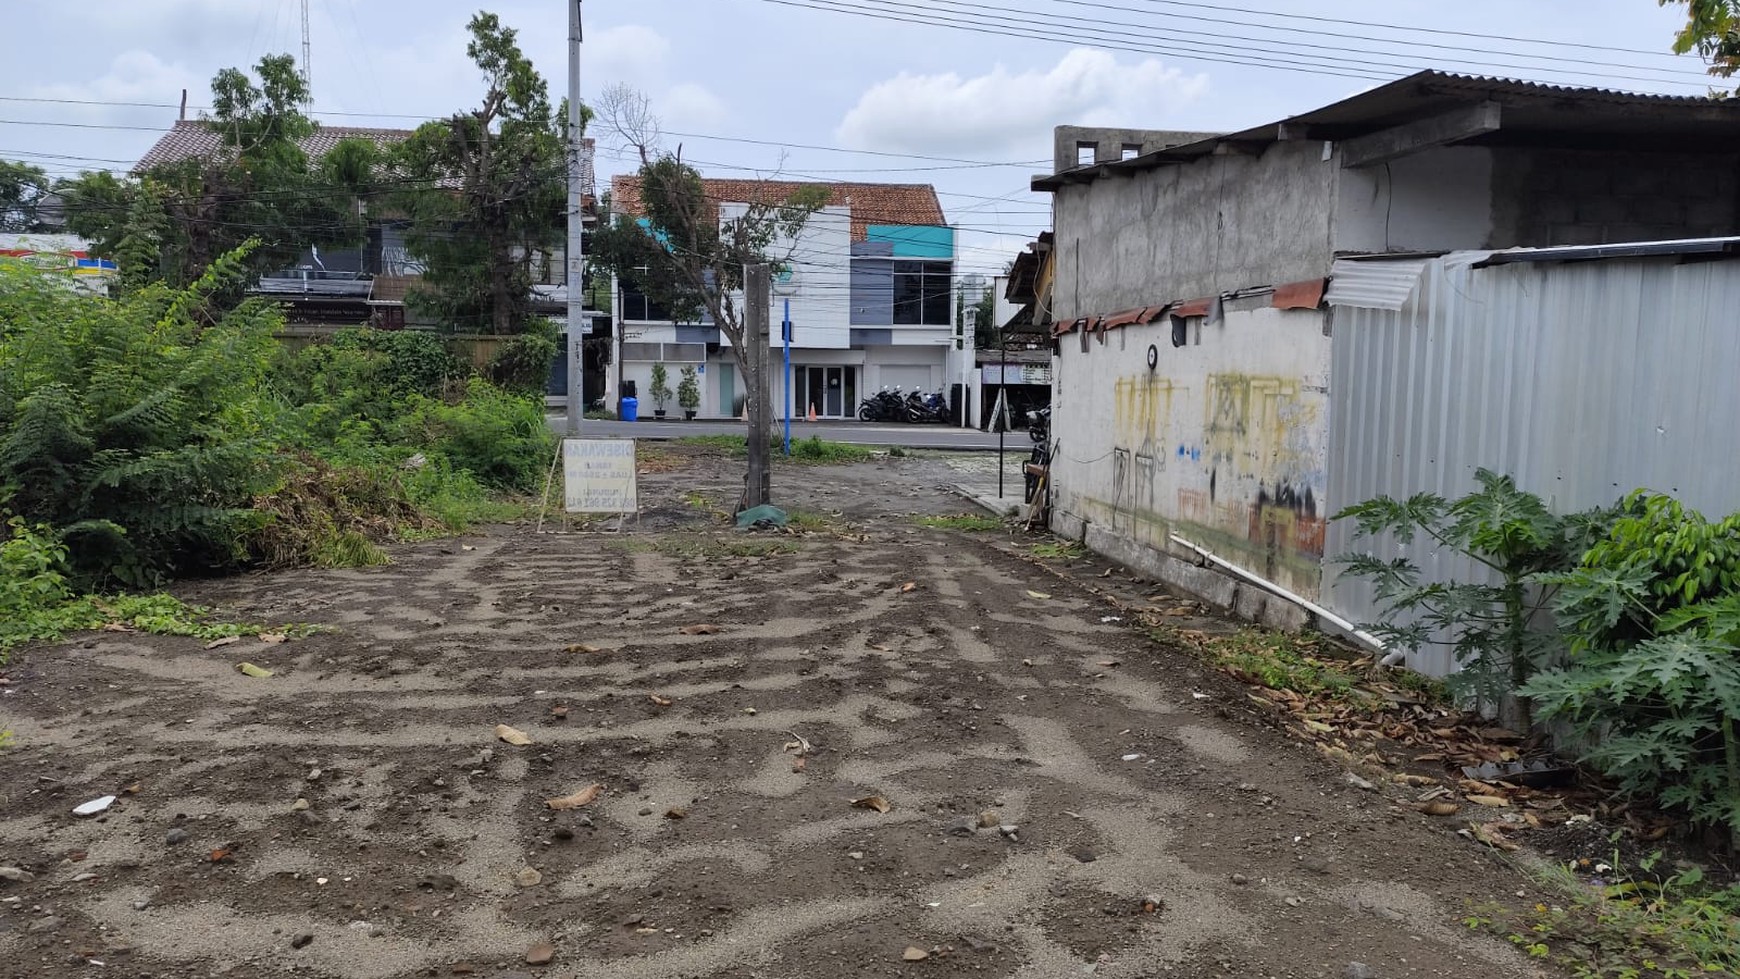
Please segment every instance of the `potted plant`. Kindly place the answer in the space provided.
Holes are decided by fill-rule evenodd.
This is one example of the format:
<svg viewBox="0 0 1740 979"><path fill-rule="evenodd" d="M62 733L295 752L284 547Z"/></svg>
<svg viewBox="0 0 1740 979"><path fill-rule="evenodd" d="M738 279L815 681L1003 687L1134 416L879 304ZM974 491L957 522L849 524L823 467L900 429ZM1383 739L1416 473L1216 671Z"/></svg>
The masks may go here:
<svg viewBox="0 0 1740 979"><path fill-rule="evenodd" d="M681 379L676 392L677 399L684 413L685 420L694 420L701 400L697 369L693 366L684 366L681 370Z"/></svg>
<svg viewBox="0 0 1740 979"><path fill-rule="evenodd" d="M654 363L651 374L651 382L649 388L649 393L655 405L655 419L661 420L665 417L667 404L673 393L668 383L668 371L664 362Z"/></svg>

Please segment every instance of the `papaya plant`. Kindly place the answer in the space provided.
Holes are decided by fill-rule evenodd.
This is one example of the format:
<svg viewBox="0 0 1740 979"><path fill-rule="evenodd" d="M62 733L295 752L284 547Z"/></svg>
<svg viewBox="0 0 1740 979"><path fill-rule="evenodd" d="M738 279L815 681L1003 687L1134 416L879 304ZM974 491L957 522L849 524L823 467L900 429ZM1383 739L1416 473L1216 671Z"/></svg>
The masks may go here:
<svg viewBox="0 0 1740 979"><path fill-rule="evenodd" d="M1553 514L1539 496L1519 489L1513 478L1482 469L1476 475L1478 490L1454 500L1434 494L1418 494L1403 501L1383 496L1344 509L1334 519L1353 519L1358 538L1389 534L1406 550L1419 541L1429 553L1466 558L1486 571L1477 581L1426 581L1417 558L1407 555L1386 561L1371 554L1349 554L1336 559L1348 576L1372 582L1387 620L1363 626L1393 648L1416 649L1447 644L1461 669L1447 681L1452 693L1481 709L1498 705L1562 645L1558 634L1540 625L1557 589L1534 581L1536 574L1569 569L1611 518L1609 511L1595 510L1564 516ZM1519 726L1531 724L1529 705L1525 699L1517 704Z"/></svg>

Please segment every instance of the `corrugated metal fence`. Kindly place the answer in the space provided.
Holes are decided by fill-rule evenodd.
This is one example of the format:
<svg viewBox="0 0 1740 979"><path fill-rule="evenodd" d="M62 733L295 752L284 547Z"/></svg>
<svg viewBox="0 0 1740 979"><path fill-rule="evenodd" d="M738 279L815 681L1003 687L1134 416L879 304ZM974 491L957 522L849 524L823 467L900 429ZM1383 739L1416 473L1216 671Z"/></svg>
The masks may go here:
<svg viewBox="0 0 1740 979"><path fill-rule="evenodd" d="M1475 269L1483 254L1457 254L1427 262L1411 299L1399 310L1337 306L1333 311L1329 496L1332 510L1379 495L1402 497L1426 491L1452 497L1471 491L1478 467L1509 474L1561 513L1609 503L1639 486L1663 491L1714 517L1740 508L1740 261L1681 262L1668 258L1513 264ZM1323 593L1330 608L1360 623L1378 617L1370 588L1357 581L1338 581L1334 557L1354 549L1349 522L1337 521L1328 529ZM1411 555L1431 577L1469 579L1479 572L1471 563L1436 555L1416 540ZM1409 662L1421 671L1442 676L1455 668L1446 650L1427 650ZM1405 552L1391 540L1359 544L1388 560Z"/></svg>

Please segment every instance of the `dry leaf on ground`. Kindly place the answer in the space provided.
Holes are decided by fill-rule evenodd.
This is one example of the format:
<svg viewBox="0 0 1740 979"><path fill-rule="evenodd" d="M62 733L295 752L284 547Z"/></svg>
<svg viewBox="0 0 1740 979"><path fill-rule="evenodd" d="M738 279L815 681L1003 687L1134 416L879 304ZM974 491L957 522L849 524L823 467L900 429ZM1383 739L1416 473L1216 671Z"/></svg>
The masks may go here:
<svg viewBox="0 0 1740 979"><path fill-rule="evenodd" d="M707 623L689 625L682 627L678 630L681 634L693 636L718 634L721 630L719 626Z"/></svg>
<svg viewBox="0 0 1740 979"><path fill-rule="evenodd" d="M1454 803L1442 800L1436 800L1418 805L1419 811L1432 816L1446 816L1453 815L1459 811L1460 807Z"/></svg>
<svg viewBox="0 0 1740 979"><path fill-rule="evenodd" d="M1501 796L1476 794L1466 796L1467 800L1476 804L1489 807L1507 807L1511 805L1510 800Z"/></svg>
<svg viewBox="0 0 1740 979"><path fill-rule="evenodd" d="M271 645L280 644L286 642L288 637L282 633L262 633L257 637L262 644Z"/></svg>
<svg viewBox="0 0 1740 979"><path fill-rule="evenodd" d="M1038 600L1047 600L1053 597L1049 594L1032 590L1028 590L1026 593L1028 597Z"/></svg>
<svg viewBox="0 0 1740 979"><path fill-rule="evenodd" d="M269 678L273 676L273 671L247 662L237 663L237 669L245 675L256 678Z"/></svg>
<svg viewBox="0 0 1740 979"><path fill-rule="evenodd" d="M1520 849L1520 845L1504 836L1501 828L1495 824L1471 823L1469 825L1473 837L1480 842L1507 851L1515 851Z"/></svg>
<svg viewBox="0 0 1740 979"><path fill-rule="evenodd" d="M655 705L661 707L667 707L672 705L674 701L668 698L663 697L656 694L651 694L648 699Z"/></svg>
<svg viewBox="0 0 1740 979"><path fill-rule="evenodd" d="M918 586L916 582L912 581L908 581L901 585L899 589L900 593L908 593L914 591Z"/></svg>
<svg viewBox="0 0 1740 979"><path fill-rule="evenodd" d="M520 746L532 745L532 740L525 733L505 724L498 724L495 729L496 736L501 740L511 745Z"/></svg>
<svg viewBox="0 0 1740 979"><path fill-rule="evenodd" d="M208 650L214 649L238 643L242 640L240 636L228 636L212 640L203 647Z"/></svg>
<svg viewBox="0 0 1740 979"><path fill-rule="evenodd" d="M598 798L602 792L603 786L598 783L593 783L574 792L567 796L546 800L546 806L553 810L568 810L580 808L590 804Z"/></svg>
<svg viewBox="0 0 1740 979"><path fill-rule="evenodd" d="M883 814L891 811L892 806L886 799L880 796L870 796L852 800L851 805L856 808L871 809Z"/></svg>
<svg viewBox="0 0 1740 979"><path fill-rule="evenodd" d="M564 651L572 654L576 653L581 654L596 654L605 652L604 648L585 643L576 643L566 646Z"/></svg>
<svg viewBox="0 0 1740 979"><path fill-rule="evenodd" d="M902 955L903 960L911 962L922 961L927 959L931 956L929 952L915 946L908 946L904 951Z"/></svg>

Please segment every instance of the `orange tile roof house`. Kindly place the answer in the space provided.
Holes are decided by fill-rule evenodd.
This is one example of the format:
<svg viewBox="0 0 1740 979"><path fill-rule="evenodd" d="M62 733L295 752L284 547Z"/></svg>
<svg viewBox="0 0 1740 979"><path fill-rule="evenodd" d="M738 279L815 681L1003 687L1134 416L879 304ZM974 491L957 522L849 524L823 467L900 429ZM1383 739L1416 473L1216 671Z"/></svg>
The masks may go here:
<svg viewBox="0 0 1740 979"><path fill-rule="evenodd" d="M802 189L821 188L825 202L794 239L775 247L786 268L775 288L776 320L791 308L792 336L791 405L796 417L856 418L863 399L883 388L946 394L965 372L955 347L957 322L956 242L933 186L852 182L809 182L703 178L703 189L715 213L738 205L780 203ZM654 363L666 363L668 371L689 364L704 375L702 417L732 417L742 390L727 342L712 323L677 324L632 282L619 282L617 310L624 342L617 362L624 392L631 387L644 396ZM612 178L610 209L620 219L643 219L640 177L629 175ZM775 384L775 402L784 403L783 385Z"/></svg>

